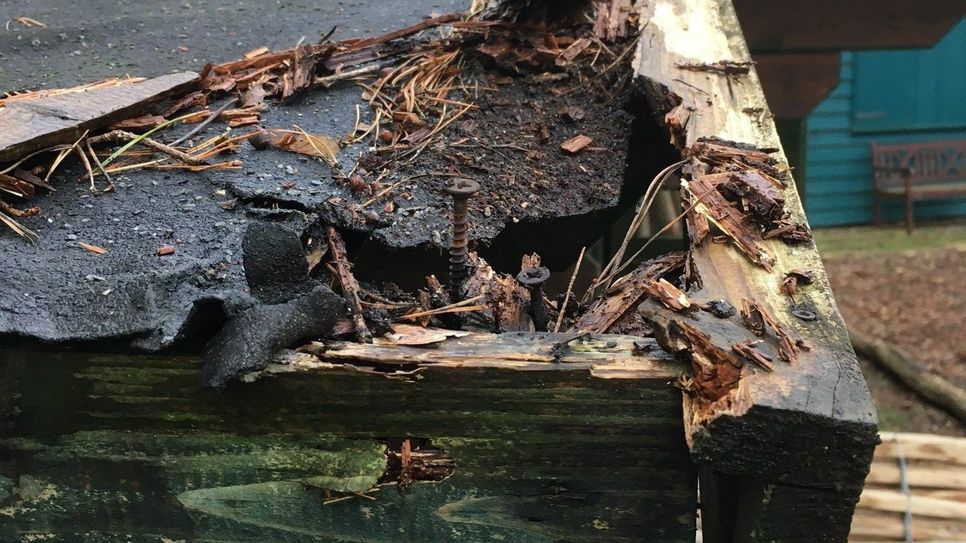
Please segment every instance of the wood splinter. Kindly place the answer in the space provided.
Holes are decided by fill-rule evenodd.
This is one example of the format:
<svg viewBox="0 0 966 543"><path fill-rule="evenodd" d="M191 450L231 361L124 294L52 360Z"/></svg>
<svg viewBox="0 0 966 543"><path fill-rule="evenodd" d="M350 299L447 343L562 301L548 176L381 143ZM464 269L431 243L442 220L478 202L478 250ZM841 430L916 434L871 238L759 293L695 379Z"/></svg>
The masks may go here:
<svg viewBox="0 0 966 543"><path fill-rule="evenodd" d="M748 340L736 343L731 346L732 350L747 359L753 362L763 369L770 372L775 370L771 363L773 359L767 355L758 350L755 346L763 341L760 340L756 341Z"/></svg>
<svg viewBox="0 0 966 543"><path fill-rule="evenodd" d="M345 298L349 304L353 324L357 338L361 343L372 343L372 335L365 322L361 300L359 294L360 288L358 283L351 271L344 242L335 227L330 225L327 229L327 235L333 264Z"/></svg>

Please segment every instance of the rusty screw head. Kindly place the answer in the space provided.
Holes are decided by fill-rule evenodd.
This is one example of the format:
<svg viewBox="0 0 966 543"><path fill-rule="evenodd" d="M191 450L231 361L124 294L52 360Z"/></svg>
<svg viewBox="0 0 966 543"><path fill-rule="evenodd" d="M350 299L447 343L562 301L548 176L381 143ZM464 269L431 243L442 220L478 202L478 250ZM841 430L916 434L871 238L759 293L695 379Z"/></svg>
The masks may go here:
<svg viewBox="0 0 966 543"><path fill-rule="evenodd" d="M540 267L535 267L527 268L518 273L517 277L517 281L523 285L529 288L537 287L543 284L550 276L548 268L542 266Z"/></svg>
<svg viewBox="0 0 966 543"><path fill-rule="evenodd" d="M544 303L542 287L543 283L549 278L550 273L547 267L532 267L524 269L517 275L517 281L527 288L530 293L530 315L535 327L536 331L547 331L548 319Z"/></svg>
<svg viewBox="0 0 966 543"><path fill-rule="evenodd" d="M474 180L465 178L455 178L452 182L443 189L445 192L458 199L463 198L468 198L480 190L480 186L478 182Z"/></svg>

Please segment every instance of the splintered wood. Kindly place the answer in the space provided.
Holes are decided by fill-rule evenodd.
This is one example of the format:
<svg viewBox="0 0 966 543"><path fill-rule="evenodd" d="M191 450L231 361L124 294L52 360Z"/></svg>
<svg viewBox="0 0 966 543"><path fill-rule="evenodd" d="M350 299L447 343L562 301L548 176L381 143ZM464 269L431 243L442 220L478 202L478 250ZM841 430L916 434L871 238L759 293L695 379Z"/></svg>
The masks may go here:
<svg viewBox="0 0 966 543"><path fill-rule="evenodd" d="M672 321L666 331L668 337L666 346L677 345L677 351L688 351L692 364L692 390L708 401L713 402L723 397L736 387L741 376L741 362L733 353L716 345L710 335L686 321Z"/></svg>
<svg viewBox="0 0 966 543"><path fill-rule="evenodd" d="M527 311L529 292L519 284L513 276L495 272L488 263L474 252L468 254L469 265L473 271L465 282L464 289L468 297L480 297L486 301L487 309L481 313L495 331L531 331L533 327L532 321ZM536 261L539 266L539 256Z"/></svg>
<svg viewBox="0 0 966 543"><path fill-rule="evenodd" d="M628 275L622 277L604 293L604 296L595 300L589 309L571 327L571 331L588 331L598 333L606 332L623 314L635 307L647 293L647 287L665 275L680 269L685 261L685 253L672 253L662 257L645 262Z"/></svg>
<svg viewBox="0 0 966 543"><path fill-rule="evenodd" d="M785 332L783 327L759 302L743 298L742 300L741 315L749 329L759 336L764 336L766 332L766 324L773 331L779 342L779 353L782 360L786 362L794 361L799 350L795 341Z"/></svg>
<svg viewBox="0 0 966 543"><path fill-rule="evenodd" d="M456 332L429 328L425 334L444 337L427 348L425 344L404 345L392 338L376 338L368 344L350 342L326 345L312 344L319 347L313 355L290 352L282 355L265 372L280 373L311 370L325 364L349 365L354 368L382 368L388 370L415 366L419 369L444 368L484 368L529 371L584 371L595 377L609 379L674 379L682 367L654 346L653 339L613 334L596 335L592 334L516 333Z"/></svg>
<svg viewBox="0 0 966 543"><path fill-rule="evenodd" d="M359 294L360 289L357 281L351 271L351 267L347 256L344 242L335 227L329 225L326 231L334 273L342 289L344 296L348 302L357 339L362 343L372 342L372 335L367 326L363 314L363 310Z"/></svg>

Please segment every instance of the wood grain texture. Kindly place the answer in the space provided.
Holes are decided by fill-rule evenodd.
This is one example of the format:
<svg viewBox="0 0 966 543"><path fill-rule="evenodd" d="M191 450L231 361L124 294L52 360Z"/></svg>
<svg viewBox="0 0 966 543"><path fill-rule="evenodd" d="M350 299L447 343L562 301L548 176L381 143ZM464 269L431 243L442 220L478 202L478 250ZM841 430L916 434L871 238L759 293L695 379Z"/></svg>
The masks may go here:
<svg viewBox="0 0 966 543"><path fill-rule="evenodd" d="M584 336L579 334L510 332L499 334L475 332L425 346L406 346L377 337L372 344L344 343L329 345L317 356L291 352L283 353L266 373L282 373L345 365L389 368L393 367L490 369L525 371L560 372L580 372L590 377L614 379L638 379L671 382L686 369L682 364L658 348L653 339L613 334L600 334Z"/></svg>
<svg viewBox="0 0 966 543"><path fill-rule="evenodd" d="M811 350L802 349L791 363L776 363L774 371L752 370L744 372L737 386L721 399L710 404L688 401L685 422L694 459L717 472L758 479L783 491L789 500L808 496L808 490L839 497L823 501L834 505L811 517L812 529L784 541L844 541L852 510L877 441L875 411L835 303L818 252L811 241L793 246L772 238L762 242L774 260L770 271L756 264L730 244L704 242L691 247L691 264L699 286L687 294L699 304L721 299L741 308L743 298L758 302L790 337L804 340ZM657 0L641 4L641 35L635 63L641 85L655 111L662 116L680 106L669 128L673 142L689 157L702 139L715 138L769 151L785 171L787 162L730 0ZM717 540L768 541L765 527L780 526L780 518L771 515L789 515L794 508L779 510L773 501L771 508L761 506L740 512L740 519L723 530L739 530ZM814 283L796 293L795 303L807 305L819 317L807 322L792 316L793 301L778 290L786 271L805 268L814 274ZM784 201L790 223L807 224L791 175L785 173ZM695 158L690 165L691 175L707 174L705 165ZM749 330L746 340L757 339ZM681 116L680 107L690 112Z"/></svg>
<svg viewBox="0 0 966 543"><path fill-rule="evenodd" d="M544 363L546 370L432 367L402 380L330 366L274 375L214 392L200 388L197 362L190 358L0 350L0 392L8 393L10 426L0 425L0 451L5 477L50 491L44 500L0 499L0 541L16 541L28 534L48 534L50 540L91 541L81 534L113 534L108 540L157 541L159 534L172 540L241 541L393 541L474 542L629 541L694 542L696 477L683 437L680 391L661 378L614 381L588 378L588 370ZM402 496L390 485L370 494L375 500L356 498L324 505L325 494L298 481L321 477L349 484L371 473L373 447L383 451L388 439L427 439L454 459L456 472L439 483L416 483Z"/></svg>
<svg viewBox="0 0 966 543"><path fill-rule="evenodd" d="M51 97L30 100L14 101L0 110L0 162L11 161L32 152L59 144L72 143L88 130L94 131L108 126L114 122L139 115L146 107L163 99L189 90L199 82L199 76L191 71L166 75L142 82L89 91L63 94Z"/></svg>

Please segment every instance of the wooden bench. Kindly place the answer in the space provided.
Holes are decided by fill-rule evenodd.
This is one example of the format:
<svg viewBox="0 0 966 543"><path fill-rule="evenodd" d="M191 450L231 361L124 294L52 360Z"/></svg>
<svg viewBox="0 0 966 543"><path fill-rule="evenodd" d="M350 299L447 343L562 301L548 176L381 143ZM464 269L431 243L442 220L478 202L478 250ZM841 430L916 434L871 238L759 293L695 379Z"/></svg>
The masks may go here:
<svg viewBox="0 0 966 543"><path fill-rule="evenodd" d="M931 200L966 194L966 140L894 144L882 144L872 143L874 217L876 226L882 223L881 208L883 198L903 198L905 202L907 231L911 232L913 228L913 202L919 200Z"/></svg>

